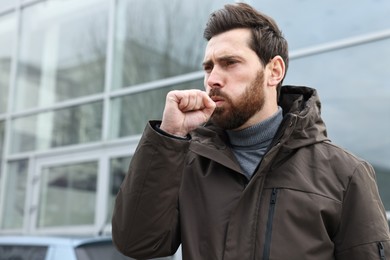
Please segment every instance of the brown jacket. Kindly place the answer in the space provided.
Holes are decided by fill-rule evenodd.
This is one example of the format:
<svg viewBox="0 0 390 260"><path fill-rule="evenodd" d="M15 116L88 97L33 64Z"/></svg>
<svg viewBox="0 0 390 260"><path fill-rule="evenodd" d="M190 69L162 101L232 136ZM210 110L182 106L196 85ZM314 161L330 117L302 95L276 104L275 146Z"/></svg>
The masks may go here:
<svg viewBox="0 0 390 260"><path fill-rule="evenodd" d="M248 182L227 143L227 137L223 131L211 125L199 128L191 134L190 140L181 140L162 135L154 129L157 122L150 122L147 126L131 163L128 174L122 185L117 197L112 222L112 232L114 243L123 254L139 259L163 256L174 254L181 242L183 260L240 260L244 259L313 260L366 260L390 258L390 240L388 226L383 205L379 196L373 169L368 163L331 143L326 136L326 129L320 115L320 103L315 90L310 88L284 86L279 104L284 110L284 119L273 143L250 181Z"/></svg>

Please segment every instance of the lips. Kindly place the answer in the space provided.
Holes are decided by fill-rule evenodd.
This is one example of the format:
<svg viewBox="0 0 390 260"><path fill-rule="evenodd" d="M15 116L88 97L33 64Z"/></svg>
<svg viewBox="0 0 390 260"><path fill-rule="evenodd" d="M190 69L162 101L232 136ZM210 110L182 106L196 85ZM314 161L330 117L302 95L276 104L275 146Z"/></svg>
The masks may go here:
<svg viewBox="0 0 390 260"><path fill-rule="evenodd" d="M222 103L224 100L222 97L216 96L211 96L211 99L217 104Z"/></svg>

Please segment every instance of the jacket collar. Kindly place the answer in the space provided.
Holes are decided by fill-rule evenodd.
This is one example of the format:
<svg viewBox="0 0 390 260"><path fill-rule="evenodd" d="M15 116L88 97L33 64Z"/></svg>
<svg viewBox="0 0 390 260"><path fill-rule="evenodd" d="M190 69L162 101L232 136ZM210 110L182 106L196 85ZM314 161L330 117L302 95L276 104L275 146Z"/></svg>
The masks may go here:
<svg viewBox="0 0 390 260"><path fill-rule="evenodd" d="M244 175L233 153L228 144L228 139L227 135L224 130L215 126L209 123L204 126L198 128L192 133L192 137L191 142L189 149L193 152L199 155L207 158L223 165Z"/></svg>
<svg viewBox="0 0 390 260"><path fill-rule="evenodd" d="M281 147L284 155L289 154L289 151L305 146L324 141L328 139L325 125L320 115L321 104L316 90L312 88L296 86L282 86L281 93L278 104L283 108L284 118L274 139L273 144L280 143L279 147ZM199 155L210 159L243 174L243 173L235 157L228 144L228 138L224 130L209 122L204 126L198 127L195 131L191 133L192 138L190 146L190 150ZM280 157L286 157L280 154Z"/></svg>

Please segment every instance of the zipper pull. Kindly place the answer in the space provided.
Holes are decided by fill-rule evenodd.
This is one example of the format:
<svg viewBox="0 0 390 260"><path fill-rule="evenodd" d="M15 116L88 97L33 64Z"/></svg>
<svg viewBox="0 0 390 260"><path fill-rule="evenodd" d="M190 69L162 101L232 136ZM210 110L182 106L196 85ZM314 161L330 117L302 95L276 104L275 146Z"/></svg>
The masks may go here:
<svg viewBox="0 0 390 260"><path fill-rule="evenodd" d="M377 244L379 252L380 260L386 260L385 254L384 247L382 242L378 242L378 244Z"/></svg>

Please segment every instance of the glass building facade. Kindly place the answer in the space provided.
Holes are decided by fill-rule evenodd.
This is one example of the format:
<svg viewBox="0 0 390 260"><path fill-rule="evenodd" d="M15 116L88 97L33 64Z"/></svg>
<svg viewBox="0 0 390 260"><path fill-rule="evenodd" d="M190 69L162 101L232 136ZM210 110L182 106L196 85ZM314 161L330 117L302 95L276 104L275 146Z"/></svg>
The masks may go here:
<svg viewBox="0 0 390 260"><path fill-rule="evenodd" d="M202 36L204 26L211 11L235 1L209 0L189 1L169 0L46 0L0 0L0 234L88 234L109 233L113 203L141 134L148 120L161 118L166 93L172 89L203 89L203 74L201 64L206 43ZM337 1L282 0L278 1L244 1L275 18L290 44L291 62L284 84L305 85L317 88L322 101L322 113L331 140L372 163L376 170L380 192L386 209L390 210L390 85L386 80L390 72L390 2L385 0Z"/></svg>

